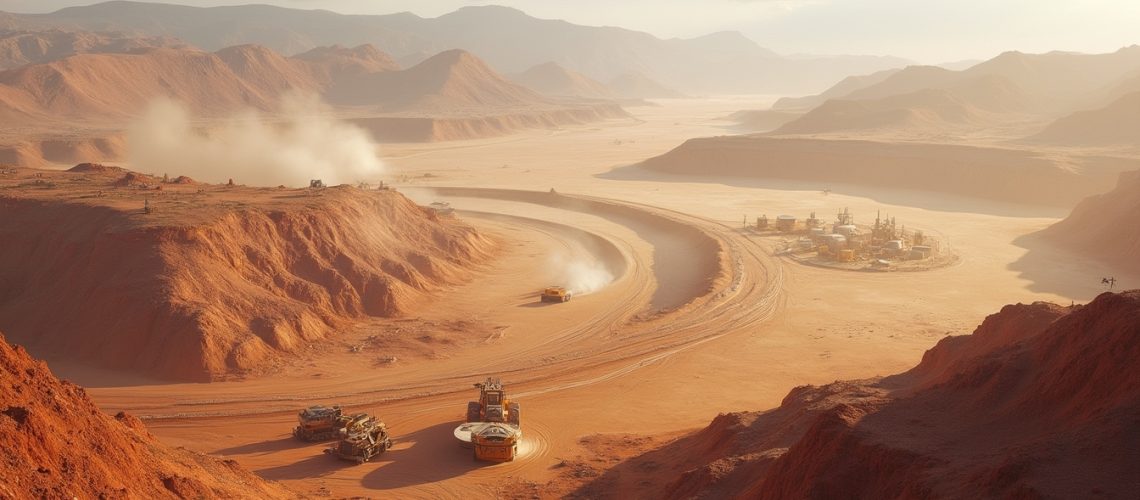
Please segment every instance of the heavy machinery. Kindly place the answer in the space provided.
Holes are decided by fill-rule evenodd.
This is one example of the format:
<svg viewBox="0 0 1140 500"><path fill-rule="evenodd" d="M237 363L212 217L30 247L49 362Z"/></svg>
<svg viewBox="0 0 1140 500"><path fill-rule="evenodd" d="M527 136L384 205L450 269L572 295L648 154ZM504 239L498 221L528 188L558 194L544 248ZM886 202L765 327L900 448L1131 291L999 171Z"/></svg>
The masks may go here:
<svg viewBox="0 0 1140 500"><path fill-rule="evenodd" d="M377 418L362 414L350 421L348 426L340 431L340 438L337 443L324 451L329 454L334 454L344 460L354 461L358 464L366 462L390 448L392 444L385 424Z"/></svg>
<svg viewBox="0 0 1140 500"><path fill-rule="evenodd" d="M318 405L301 410L298 415L299 425L293 429L293 435L299 439L306 441L327 441L337 438L340 430L344 428L355 416L344 415L340 406L322 406Z"/></svg>
<svg viewBox="0 0 1140 500"><path fill-rule="evenodd" d="M468 402L466 423L457 427L454 434L458 440L472 445L474 459L498 462L512 461L517 455L519 442L522 436L520 405L508 399L500 379L489 377L484 382L474 384L480 391L479 401Z"/></svg>
<svg viewBox="0 0 1140 500"><path fill-rule="evenodd" d="M572 292L561 286L551 286L544 289L541 295L541 302L568 302L572 297Z"/></svg>

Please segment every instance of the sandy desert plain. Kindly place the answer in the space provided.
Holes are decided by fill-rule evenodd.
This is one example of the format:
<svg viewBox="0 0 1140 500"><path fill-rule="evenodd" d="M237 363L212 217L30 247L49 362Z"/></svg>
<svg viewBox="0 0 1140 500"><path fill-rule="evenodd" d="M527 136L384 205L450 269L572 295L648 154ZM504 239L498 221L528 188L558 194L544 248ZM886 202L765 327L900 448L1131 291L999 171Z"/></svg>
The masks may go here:
<svg viewBox="0 0 1140 500"><path fill-rule="evenodd" d="M660 98L642 96L594 116L434 142L386 142L377 146L384 168L347 184L316 189L263 183L246 170L234 185L184 172L144 168L117 154L10 149L17 162L0 167L0 237L0 330L75 386L56 386L19 350L5 349L6 377L3 425L30 433L26 408L50 412L51 403L20 403L34 384L86 398L125 424L144 449L174 448L236 462L240 479L225 491L197 471L161 483L174 496L445 498L830 497L848 490L856 497L1055 497L1077 492L1089 497L1124 498L1140 491L1136 353L1140 298L1133 292L1106 295L1102 277L1114 277L1113 292L1140 285L1135 201L1111 214L1132 247L1103 259L1043 237L1085 197L1135 185L1140 153L1135 147L1061 146L1021 141L1051 122L1036 115L926 133L918 121L906 126L777 134L744 139L840 150L824 160L770 153L804 175L740 176L750 163L725 152L700 156L701 138L724 142L749 132L733 113L770 108L782 94ZM757 216L816 215L828 228L843 209L865 226L882 214L923 233L948 257L927 268L882 272L811 265L788 254L798 237L754 228ZM499 465L477 461L452 436L478 381L500 376L525 416L518 458ZM305 443L291 436L299 410L322 403L380 416L390 431L394 447L362 465L349 465L322 453L329 443ZM860 172L922 170L927 162L1010 166L988 178L927 182L931 187L850 182ZM108 134L114 150L129 138L102 123L96 128L30 125L5 128L0 146L65 128L71 142ZM938 403L967 409L1005 395L1021 398L943 426ZM115 497L145 497L112 471L90 489ZM70 462L36 452L40 437L19 442L22 450L68 477ZM569 303L543 303L539 292L550 284L575 290ZM871 466L802 463L802 455L848 457ZM55 496L67 485L34 494L5 485L0 497ZM483 64L452 53L450 63L482 76ZM1072 332L1103 332L1104 352ZM1067 165L1033 180L1038 160ZM10 460L3 469L15 479L32 465ZM852 149L866 146L897 148L880 156ZM1063 385L1086 410L1069 409ZM890 413L909 400L927 406Z"/></svg>
<svg viewBox="0 0 1140 500"><path fill-rule="evenodd" d="M236 460L257 474L309 495L451 498L512 494L530 483L561 493L565 463L580 462L600 468L704 425L719 412L775 408L792 387L905 372L940 338L970 332L984 317L1008 303L1088 301L1104 289L1097 278L1112 273L1104 265L1062 253L1034 259L1014 240L1052 225L1063 213L1056 209L987 204L946 195L861 189L860 196L844 194L840 184L734 185L731 179L674 177L644 173L635 180L606 179L615 166L632 165L691 137L723 134L728 112L772 101L764 97L665 100L630 119L467 141L382 146L395 189L421 203L448 201L461 219L494 241L494 252L461 284L434 293L430 302L403 318L363 320L274 368L271 374L218 382L170 384L48 359L54 373L82 383L104 411L138 415L164 443ZM881 210L945 238L962 258L949 267L920 272L870 273L808 267L777 256L778 245L741 229L743 215L816 212L829 215L846 206L861 219ZM502 375L527 415L520 458L502 465L479 464L450 435L473 391L469 383L490 374ZM302 444L290 435L299 408L333 402L381 415L394 434L395 447L371 464L349 468L321 454L324 444ZM539 289L568 279L569 262L582 260L613 275L612 281L564 305L538 303ZM372 345L368 337L402 328L436 333L429 339ZM1123 283L1140 277L1116 273Z"/></svg>

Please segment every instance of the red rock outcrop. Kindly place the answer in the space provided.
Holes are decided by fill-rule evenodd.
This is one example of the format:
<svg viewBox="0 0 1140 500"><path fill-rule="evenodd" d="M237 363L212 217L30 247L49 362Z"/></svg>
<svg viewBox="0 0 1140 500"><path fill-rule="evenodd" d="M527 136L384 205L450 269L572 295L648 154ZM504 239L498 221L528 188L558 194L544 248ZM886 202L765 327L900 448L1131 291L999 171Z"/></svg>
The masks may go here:
<svg viewBox="0 0 1140 500"><path fill-rule="evenodd" d="M345 186L321 190L319 194L296 190L168 184L161 193L183 197L178 201L129 187L113 187L122 174L44 173L40 181L74 191L78 199L61 198L48 189L8 190L0 200L0 261L21 263L0 268L0 328L44 358L79 361L168 379L208 380L261 368L280 356L327 337L338 328L365 317L397 315L441 286L464 279L471 264L486 256L490 242L457 219L441 218L394 191L367 191ZM142 212L144 195L151 213ZM124 204L116 200L134 197Z"/></svg>
<svg viewBox="0 0 1140 500"><path fill-rule="evenodd" d="M169 448L150 435L138 418L122 413L113 417L101 412L81 387L56 378L44 363L31 358L21 347L11 345L0 334L0 436L0 479L0 498L97 498L120 499L187 498L297 498L295 494L274 483L261 479L231 460L223 460L181 449Z"/></svg>
<svg viewBox="0 0 1140 500"><path fill-rule="evenodd" d="M795 388L777 409L760 413L737 413L718 416L707 428L626 463L578 491L589 495L649 476L677 478L644 494L672 498L1047 498L1136 498L1140 493L1140 368L1140 291L1103 294L1085 306L1064 307L1043 303L1008 306L986 319L973 335L943 338L911 371L886 378Z"/></svg>

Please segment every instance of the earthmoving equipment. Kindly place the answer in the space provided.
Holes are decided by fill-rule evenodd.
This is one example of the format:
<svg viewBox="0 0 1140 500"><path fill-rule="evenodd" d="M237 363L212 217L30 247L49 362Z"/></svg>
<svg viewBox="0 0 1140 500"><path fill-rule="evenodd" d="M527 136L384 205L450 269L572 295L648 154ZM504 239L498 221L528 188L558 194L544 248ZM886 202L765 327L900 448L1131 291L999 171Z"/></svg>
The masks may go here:
<svg viewBox="0 0 1140 500"><path fill-rule="evenodd" d="M556 286L551 286L544 289L541 296L541 302L568 302L572 297L573 293L564 287Z"/></svg>
<svg viewBox="0 0 1140 500"><path fill-rule="evenodd" d="M518 446L521 436L521 422L520 405L507 399L506 392L499 378L488 377L484 382L474 384L480 391L479 401L468 402L466 423L457 427L454 434L461 441L472 445L474 459L479 460L502 462L512 460L517 456Z"/></svg>
<svg viewBox="0 0 1140 500"><path fill-rule="evenodd" d="M340 430L344 428L353 420L354 416L344 415L340 406L322 406L318 405L307 408L298 413L299 425L293 429L293 435L299 439L307 441L327 441L337 438Z"/></svg>
<svg viewBox="0 0 1140 500"><path fill-rule="evenodd" d="M334 454L344 460L354 461L359 464L366 462L390 448L392 444L385 424L375 417L362 415L353 419L346 428L340 431L340 437L336 444L324 451L329 454Z"/></svg>

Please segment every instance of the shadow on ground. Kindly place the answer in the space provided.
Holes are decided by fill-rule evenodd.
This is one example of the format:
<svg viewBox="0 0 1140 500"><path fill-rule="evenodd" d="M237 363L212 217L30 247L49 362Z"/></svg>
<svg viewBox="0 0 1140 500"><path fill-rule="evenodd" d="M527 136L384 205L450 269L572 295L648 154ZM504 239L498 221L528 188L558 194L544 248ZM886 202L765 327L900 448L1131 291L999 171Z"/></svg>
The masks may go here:
<svg viewBox="0 0 1140 500"><path fill-rule="evenodd" d="M220 455L239 455L246 454L275 452L290 449L312 446L320 443L305 442L297 439L290 435L286 437L245 444L225 449L216 450L213 454Z"/></svg>
<svg viewBox="0 0 1140 500"><path fill-rule="evenodd" d="M1062 248L1044 238L1038 233L1032 233L1013 240L1016 246L1026 249L1027 253L1017 260L1008 265L1008 269L1016 271L1020 277L1029 281L1028 289L1035 292L1057 294L1079 302L1089 301L1109 289L1100 281L1106 277L1116 277L1117 281L1114 291L1140 287L1140 277L1126 275L1106 264L1076 252Z"/></svg>
<svg viewBox="0 0 1140 500"><path fill-rule="evenodd" d="M392 449L372 461L381 464L362 478L362 486L369 489L380 490L387 490L435 482L462 475L470 471L494 464L474 461L472 449L462 447L453 434L453 430L463 422L455 421L438 424L397 438Z"/></svg>

